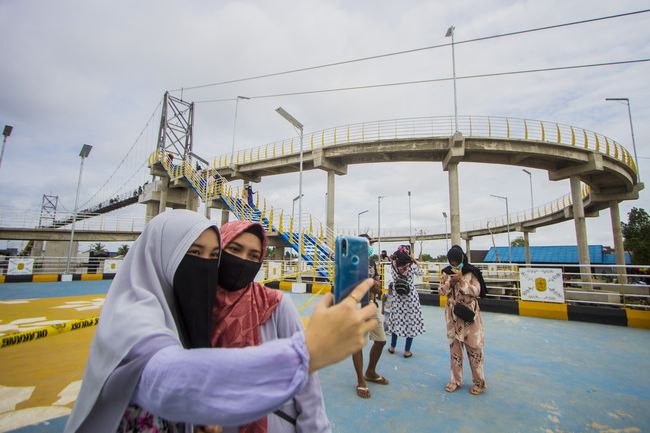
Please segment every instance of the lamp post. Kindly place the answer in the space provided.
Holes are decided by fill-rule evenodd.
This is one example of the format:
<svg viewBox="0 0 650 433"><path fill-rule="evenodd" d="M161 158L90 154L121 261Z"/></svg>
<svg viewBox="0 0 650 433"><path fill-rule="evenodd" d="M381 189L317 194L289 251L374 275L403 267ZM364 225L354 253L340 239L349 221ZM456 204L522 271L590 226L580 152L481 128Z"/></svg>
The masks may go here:
<svg viewBox="0 0 650 433"><path fill-rule="evenodd" d="M237 120L238 108L238 104L240 100L250 100L250 98L249 97L241 96L237 96L236 98L235 111L234 117L233 132L232 144L231 153L231 165L234 165L234 156L235 144L236 130Z"/></svg>
<svg viewBox="0 0 650 433"><path fill-rule="evenodd" d="M380 230L381 226L381 200L387 196L378 196L378 230L377 234L378 244L378 249L380 255L381 253L381 234Z"/></svg>
<svg viewBox="0 0 650 433"><path fill-rule="evenodd" d="M3 156L6 142L8 137L10 136L13 129L13 127L9 125L5 125L3 131L3 136L2 147L0 151L0 167L1 165Z"/></svg>
<svg viewBox="0 0 650 433"><path fill-rule="evenodd" d="M532 173L526 169L522 169L522 171L526 173L529 177L530 190L531 204L531 219L535 218L534 217L534 204L533 197L532 178Z"/></svg>
<svg viewBox="0 0 650 433"><path fill-rule="evenodd" d="M448 29L444 37L451 37L452 57L453 82L454 98L454 110L455 128L455 132L458 132L458 120L457 101L456 82L455 59L455 51L454 36L455 28L452 24Z"/></svg>
<svg viewBox="0 0 650 433"><path fill-rule="evenodd" d="M509 263L512 263L511 248L510 233L509 214L508 199L506 196L502 196L491 194L490 195L490 196L501 199L505 201L506 214L507 230L508 251L509 259Z"/></svg>
<svg viewBox="0 0 650 433"><path fill-rule="evenodd" d="M292 212L291 217L293 222L294 216L294 210L296 201L298 201L299 200L301 196L300 195L295 197L294 197L292 201ZM304 194L301 195L304 196Z"/></svg>
<svg viewBox="0 0 650 433"><path fill-rule="evenodd" d="M409 243L412 242L412 223L411 204L411 191L408 191L408 195L409 213Z"/></svg>
<svg viewBox="0 0 650 433"><path fill-rule="evenodd" d="M444 218L445 222L445 243L447 251L449 251L448 238L447 220L448 216L446 212L443 211L442 214Z"/></svg>
<svg viewBox="0 0 650 433"><path fill-rule="evenodd" d="M370 211L369 210L365 210L363 211L358 213L358 217L357 232L357 236L359 236L360 232L360 217L361 215L366 213Z"/></svg>
<svg viewBox="0 0 650 433"><path fill-rule="evenodd" d="M297 283L302 284L301 274L302 250L302 198L303 194L302 192L303 158L303 124L297 120L281 107L277 107L276 112L300 131L300 142L299 165L299 191L298 195L299 211L299 216L298 220L299 230L298 259L298 270Z"/></svg>
<svg viewBox="0 0 650 433"><path fill-rule="evenodd" d="M78 201L83 168L84 161L88 156L93 146L84 143L79 154L81 160L78 181L76 189L76 195L74 207L70 238L68 251L66 265L66 269L65 274L69 274L71 257L73 245L74 233L75 225L77 214Z"/></svg>
<svg viewBox="0 0 650 433"><path fill-rule="evenodd" d="M638 163L637 153L636 149L634 132L632 119L631 112L630 103L628 98L606 98L606 101L612 101L623 102L627 105L630 125L631 135L633 146L634 155L637 172L637 176L639 182L640 180L640 169Z"/></svg>

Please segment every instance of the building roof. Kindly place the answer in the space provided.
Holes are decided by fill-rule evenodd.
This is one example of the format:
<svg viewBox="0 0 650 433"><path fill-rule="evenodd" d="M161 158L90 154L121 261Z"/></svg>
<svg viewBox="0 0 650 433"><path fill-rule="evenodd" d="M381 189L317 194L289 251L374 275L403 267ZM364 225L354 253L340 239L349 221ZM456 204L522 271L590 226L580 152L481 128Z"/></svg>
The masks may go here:
<svg viewBox="0 0 650 433"><path fill-rule="evenodd" d="M578 264L578 248L574 245L566 246L530 246L531 259L531 263L539 263ZM602 245L589 245L589 251L590 261L592 265L605 264L616 264L615 255L611 253L605 253ZM508 262L508 247L495 247L491 247L484 259L484 262ZM512 262L521 263L525 263L525 248L522 246L511 246ZM626 264L631 264L631 259L630 254L626 252L625 257ZM497 251L500 260L497 260Z"/></svg>

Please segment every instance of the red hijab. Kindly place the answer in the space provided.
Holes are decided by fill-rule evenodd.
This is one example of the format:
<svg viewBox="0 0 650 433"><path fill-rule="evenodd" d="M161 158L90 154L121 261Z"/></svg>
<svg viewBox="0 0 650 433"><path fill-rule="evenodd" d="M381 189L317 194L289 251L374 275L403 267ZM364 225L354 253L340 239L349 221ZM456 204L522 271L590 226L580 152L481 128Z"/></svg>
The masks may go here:
<svg viewBox="0 0 650 433"><path fill-rule="evenodd" d="M236 291L228 291L218 287L212 318L214 325L211 337L211 347L238 348L260 345L262 343L260 330L260 326L269 320L273 312L279 304L282 296L280 291L268 288L258 282L251 282L247 287ZM241 234L248 231L260 237L262 248L260 261L264 260L267 244L266 232L260 224L242 221L233 221L223 225L220 230L223 250ZM267 417L263 418L252 423L240 427L240 433L267 433Z"/></svg>

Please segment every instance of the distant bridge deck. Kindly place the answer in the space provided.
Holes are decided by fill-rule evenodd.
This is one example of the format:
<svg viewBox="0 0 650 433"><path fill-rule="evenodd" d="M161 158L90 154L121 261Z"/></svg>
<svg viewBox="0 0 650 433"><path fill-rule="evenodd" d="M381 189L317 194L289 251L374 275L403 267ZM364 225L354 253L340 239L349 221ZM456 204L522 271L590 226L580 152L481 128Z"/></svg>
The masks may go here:
<svg viewBox="0 0 650 433"><path fill-rule="evenodd" d="M483 396L470 396L467 385L451 395L442 390L449 377L449 358L442 308L423 307L426 333L414 340L412 359L405 359L401 356L404 340L400 339L395 356L384 351L377 370L392 382L387 386L370 384L372 399L362 400L356 396L354 371L350 359L324 370L320 374L328 414L335 433L360 432L537 432L554 433L569 432L634 433L650 431L650 330L533 318L483 312L486 332L486 374L488 389ZM61 431L75 395L75 383L81 379L83 366L94 329L90 328L0 350L0 382L5 408L0 415L0 431L57 433ZM4 284L0 289L0 317L2 326L18 318L38 317L73 319L97 314L109 281L27 284ZM73 302L89 310L52 309ZM306 302L309 296L292 294L293 302L299 306ZM16 305L16 291L31 301ZM465 384L469 383L471 375L465 365ZM310 316L313 303L300 314Z"/></svg>

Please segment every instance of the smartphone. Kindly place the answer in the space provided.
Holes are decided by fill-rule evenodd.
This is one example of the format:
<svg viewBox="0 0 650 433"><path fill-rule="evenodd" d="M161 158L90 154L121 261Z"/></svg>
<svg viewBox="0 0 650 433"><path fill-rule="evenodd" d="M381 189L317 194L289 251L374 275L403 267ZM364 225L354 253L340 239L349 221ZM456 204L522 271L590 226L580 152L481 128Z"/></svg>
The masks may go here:
<svg viewBox="0 0 650 433"><path fill-rule="evenodd" d="M334 293L335 303L339 302L343 299L360 283L368 278L368 269L369 265L368 252L369 245L367 239L362 237L348 236L338 236L335 241L335 270ZM366 293L361 301L362 306L368 304L368 293Z"/></svg>

